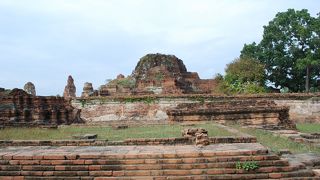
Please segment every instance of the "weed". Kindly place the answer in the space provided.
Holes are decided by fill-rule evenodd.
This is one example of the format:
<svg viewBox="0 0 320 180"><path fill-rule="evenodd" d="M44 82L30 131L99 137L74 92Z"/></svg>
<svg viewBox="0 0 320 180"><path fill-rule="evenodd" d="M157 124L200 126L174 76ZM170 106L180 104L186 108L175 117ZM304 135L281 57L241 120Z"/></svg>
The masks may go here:
<svg viewBox="0 0 320 180"><path fill-rule="evenodd" d="M242 169L247 171L254 170L255 170L259 168L259 164L258 166L257 162L253 161L246 161L244 162L237 162L236 165L236 169Z"/></svg>

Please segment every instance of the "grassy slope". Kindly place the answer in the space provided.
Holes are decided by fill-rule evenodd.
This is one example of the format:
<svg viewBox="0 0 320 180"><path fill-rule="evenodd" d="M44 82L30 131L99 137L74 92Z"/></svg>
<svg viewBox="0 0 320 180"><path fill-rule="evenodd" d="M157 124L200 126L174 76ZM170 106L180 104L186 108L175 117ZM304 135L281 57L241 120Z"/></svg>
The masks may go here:
<svg viewBox="0 0 320 180"><path fill-rule="evenodd" d="M303 124L299 123L297 124L297 128L300 132L309 133L320 133L320 124L306 123Z"/></svg>
<svg viewBox="0 0 320 180"><path fill-rule="evenodd" d="M281 149L287 149L291 151L293 153L301 153L312 152L320 154L320 149L318 148L309 146L304 144L298 143L292 141L287 138L278 136L266 131L258 129L246 128L234 127L236 128L243 132L257 137L258 142L259 142L265 146L269 147L272 151L278 152Z"/></svg>
<svg viewBox="0 0 320 180"><path fill-rule="evenodd" d="M181 130L188 127L177 125L151 125L139 127L130 127L127 129L123 129L115 130L110 127L88 126L63 126L56 129L25 128L8 128L0 130L0 140L48 140L71 139L72 135L78 134L82 134L91 133L98 134L98 139L118 140L122 140L130 138L162 138L177 137L181 137ZM227 136L234 135L229 132L223 129L217 127L213 124L200 124L192 127L200 127L205 128L208 132L209 136Z"/></svg>

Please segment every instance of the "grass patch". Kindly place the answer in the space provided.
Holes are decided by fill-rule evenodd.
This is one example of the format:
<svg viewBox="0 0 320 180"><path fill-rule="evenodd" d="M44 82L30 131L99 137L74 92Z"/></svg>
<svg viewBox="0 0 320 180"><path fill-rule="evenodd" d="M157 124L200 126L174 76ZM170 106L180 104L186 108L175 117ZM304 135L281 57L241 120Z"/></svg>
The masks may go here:
<svg viewBox="0 0 320 180"><path fill-rule="evenodd" d="M149 125L138 127L130 127L126 129L122 129L116 130L110 127L92 126L62 126L57 129L26 128L7 128L0 130L0 140L53 140L72 139L72 135L80 134L84 134L91 133L98 134L98 139L107 139L113 141L124 140L130 138L160 138L181 137L181 130L188 127L184 127L178 124L172 125ZM207 123L209 124L199 124L191 127L200 127L205 128L208 132L209 136L230 136L234 135L224 129L218 127L213 124Z"/></svg>
<svg viewBox="0 0 320 180"><path fill-rule="evenodd" d="M309 133L320 133L320 124L312 123L300 123L296 124L297 128L300 132Z"/></svg>
<svg viewBox="0 0 320 180"><path fill-rule="evenodd" d="M269 148L273 151L278 153L280 149L287 149L291 151L293 153L304 153L311 152L315 153L320 154L320 149L318 148L312 147L308 145L294 142L289 139L285 137L280 136L264 130L251 128L242 128L238 126L233 127L244 133L246 133L256 137L258 141L259 142L263 145Z"/></svg>

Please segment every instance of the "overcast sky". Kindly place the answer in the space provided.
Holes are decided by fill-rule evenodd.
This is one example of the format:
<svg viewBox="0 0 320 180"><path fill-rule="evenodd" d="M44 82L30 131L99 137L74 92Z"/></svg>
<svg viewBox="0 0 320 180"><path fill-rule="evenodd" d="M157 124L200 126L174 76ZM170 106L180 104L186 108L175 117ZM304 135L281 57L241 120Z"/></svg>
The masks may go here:
<svg viewBox="0 0 320 180"><path fill-rule="evenodd" d="M262 39L263 26L273 19L276 13L291 8L298 10L305 8L314 16L320 11L320 0L314 0L161 0L0 0L0 87L9 88L22 88L26 82L30 81L35 84L38 95L53 95L62 94L68 75L72 75L75 81L78 96L82 92L83 84L91 81L96 89L107 80L113 78L118 74L130 75L140 58L148 53L159 53L172 54L183 60L189 71L198 72L201 78L211 78L217 73L224 73L224 67L239 55L244 43L258 42Z"/></svg>

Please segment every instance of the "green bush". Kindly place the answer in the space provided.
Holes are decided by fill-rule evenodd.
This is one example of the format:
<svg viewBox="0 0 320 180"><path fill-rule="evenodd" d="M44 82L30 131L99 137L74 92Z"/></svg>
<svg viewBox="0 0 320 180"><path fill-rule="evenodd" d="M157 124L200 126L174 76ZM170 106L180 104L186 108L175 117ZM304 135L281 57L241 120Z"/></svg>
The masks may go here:
<svg viewBox="0 0 320 180"><path fill-rule="evenodd" d="M230 95L231 94L250 94L265 93L266 91L265 87L262 86L255 82L246 82L242 83L242 82L237 80L232 83L228 83L230 82L223 80L225 81L222 81L218 82L218 84L216 92Z"/></svg>

